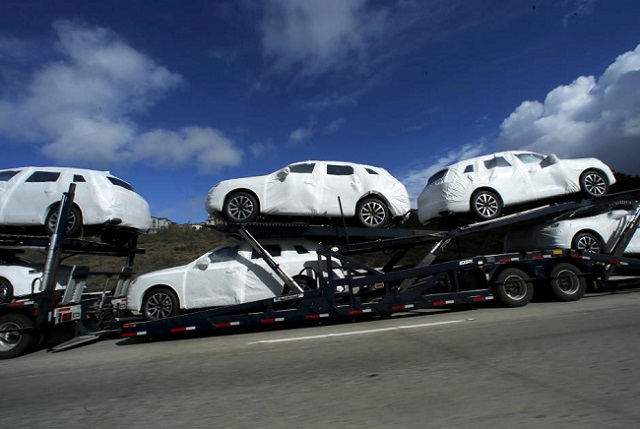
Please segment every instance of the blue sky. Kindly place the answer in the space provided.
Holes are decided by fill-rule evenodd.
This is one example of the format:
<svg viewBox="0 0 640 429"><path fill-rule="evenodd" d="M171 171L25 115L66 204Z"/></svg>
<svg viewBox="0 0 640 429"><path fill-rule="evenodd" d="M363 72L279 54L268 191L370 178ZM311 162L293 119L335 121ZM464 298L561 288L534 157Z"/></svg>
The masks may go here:
<svg viewBox="0 0 640 429"><path fill-rule="evenodd" d="M384 167L404 182L414 198L435 170L457 160L498 150L525 148L562 157L596 156L617 171L637 176L640 145L640 2L636 0L421 0L370 1L362 0L182 1L152 0L59 1L5 0L0 3L0 168L28 165L59 165L107 170L133 184L150 203L152 214L179 222L201 222L207 218L203 203L208 189L222 179L270 173L292 162L309 159L347 160Z"/></svg>

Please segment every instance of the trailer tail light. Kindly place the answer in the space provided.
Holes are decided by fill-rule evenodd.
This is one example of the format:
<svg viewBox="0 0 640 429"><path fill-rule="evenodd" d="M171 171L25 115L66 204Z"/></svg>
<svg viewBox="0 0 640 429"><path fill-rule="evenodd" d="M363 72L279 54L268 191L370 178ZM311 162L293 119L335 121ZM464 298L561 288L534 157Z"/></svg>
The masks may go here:
<svg viewBox="0 0 640 429"><path fill-rule="evenodd" d="M75 306L70 306L58 308L54 310L54 323L61 323L68 322L81 319L82 313L82 309L81 305L73 305Z"/></svg>

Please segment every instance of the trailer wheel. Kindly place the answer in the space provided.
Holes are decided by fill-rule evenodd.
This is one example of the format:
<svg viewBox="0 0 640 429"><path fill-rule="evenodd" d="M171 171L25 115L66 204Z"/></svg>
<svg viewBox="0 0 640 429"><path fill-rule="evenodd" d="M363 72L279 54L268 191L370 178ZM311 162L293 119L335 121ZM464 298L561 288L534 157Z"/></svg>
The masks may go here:
<svg viewBox="0 0 640 429"><path fill-rule="evenodd" d="M17 313L12 313L0 317L0 359L9 359L15 357L32 350L38 344L39 336L35 331L35 324L32 319L25 315ZM5 332L14 329L30 329L30 331L16 332Z"/></svg>
<svg viewBox="0 0 640 429"><path fill-rule="evenodd" d="M495 282L494 289L496 294L501 302L508 307L521 307L527 305L531 300L533 296L533 286L527 274L523 271L517 268L507 268L500 272Z"/></svg>
<svg viewBox="0 0 640 429"><path fill-rule="evenodd" d="M12 284L8 280L4 278L0 278L0 304L10 302L13 298L13 288Z"/></svg>
<svg viewBox="0 0 640 429"><path fill-rule="evenodd" d="M586 282L579 268L572 264L568 263L559 263L554 266L550 272L550 285L552 293L561 301L567 302L570 301L576 301L583 297L586 290Z"/></svg>
<svg viewBox="0 0 640 429"><path fill-rule="evenodd" d="M158 320L177 315L179 311L178 299L174 292L168 288L161 287L153 290L145 295L142 304L142 313L147 320Z"/></svg>

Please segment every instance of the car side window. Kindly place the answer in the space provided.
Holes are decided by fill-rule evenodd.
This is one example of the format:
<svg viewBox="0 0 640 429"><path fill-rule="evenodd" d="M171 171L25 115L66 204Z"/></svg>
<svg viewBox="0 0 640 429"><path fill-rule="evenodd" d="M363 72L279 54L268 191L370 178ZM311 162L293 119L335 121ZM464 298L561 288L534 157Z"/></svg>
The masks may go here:
<svg viewBox="0 0 640 429"><path fill-rule="evenodd" d="M299 254L306 254L310 253L304 246L298 245L294 245L294 250Z"/></svg>
<svg viewBox="0 0 640 429"><path fill-rule="evenodd" d="M289 169L290 173L312 173L314 169L315 165L315 163L303 163L301 164L294 164L289 166Z"/></svg>
<svg viewBox="0 0 640 429"><path fill-rule="evenodd" d="M265 245L263 246L266 251L273 257L280 257L282 252L280 245L274 244L270 245ZM259 253L254 249L251 256L251 259L260 259L261 257Z"/></svg>
<svg viewBox="0 0 640 429"><path fill-rule="evenodd" d="M231 246L229 247L224 247L217 250L209 254L209 258L212 263L225 262L235 260L240 246Z"/></svg>
<svg viewBox="0 0 640 429"><path fill-rule="evenodd" d="M537 154L529 153L522 153L520 154L516 154L516 156L522 163L527 164L532 164L539 163L545 158L542 156Z"/></svg>
<svg viewBox="0 0 640 429"><path fill-rule="evenodd" d="M354 172L353 167L348 165L337 165L327 164L327 174L330 175L352 175Z"/></svg>
<svg viewBox="0 0 640 429"><path fill-rule="evenodd" d="M490 169L498 167L510 167L511 165L504 157L498 156L500 157L495 157L491 159L484 161L484 164L487 169Z"/></svg>
<svg viewBox="0 0 640 429"><path fill-rule="evenodd" d="M80 175L74 175L73 178L73 182L79 183L80 182L86 182L84 176Z"/></svg>
<svg viewBox="0 0 640 429"><path fill-rule="evenodd" d="M13 177L20 171L18 170L6 170L8 171L4 171L0 172L0 182L8 181Z"/></svg>
<svg viewBox="0 0 640 429"><path fill-rule="evenodd" d="M28 182L53 182L57 181L60 176L59 172L36 171L25 181Z"/></svg>
<svg viewBox="0 0 640 429"><path fill-rule="evenodd" d="M115 177L109 176L107 178L113 185L122 187L133 192L136 192L134 188L131 185L124 181Z"/></svg>
<svg viewBox="0 0 640 429"><path fill-rule="evenodd" d="M472 164L466 166L463 173L470 173L474 172L474 168Z"/></svg>
<svg viewBox="0 0 640 429"><path fill-rule="evenodd" d="M366 171L370 174L374 175L378 175L380 174L376 171L370 168L365 168Z"/></svg>

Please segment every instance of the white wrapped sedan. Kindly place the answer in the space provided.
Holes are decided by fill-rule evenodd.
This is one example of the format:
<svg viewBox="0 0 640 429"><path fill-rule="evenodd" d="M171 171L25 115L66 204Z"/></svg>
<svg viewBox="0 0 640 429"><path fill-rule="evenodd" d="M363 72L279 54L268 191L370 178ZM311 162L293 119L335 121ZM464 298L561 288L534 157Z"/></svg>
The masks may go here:
<svg viewBox="0 0 640 429"><path fill-rule="evenodd" d="M127 309L135 313L142 313L146 319L155 320L177 315L181 311L203 308L225 306L275 297L283 294L283 282L248 242L236 242L218 247L186 265L156 271L138 276L130 285L127 295ZM314 288L317 277L322 272L316 251L320 247L316 244L305 240L287 240L264 240L261 244L285 272L298 281L303 287Z"/></svg>
<svg viewBox="0 0 640 429"><path fill-rule="evenodd" d="M67 227L67 235L76 237L82 233L101 233L106 241L117 240L130 233L145 232L151 227L151 217L148 203L137 193L131 185L105 171L59 167L21 167L16 168L0 170L0 226L4 228L29 227L43 227L49 235L53 232L58 219L59 205L63 193L67 192L72 182L76 184L74 202Z"/></svg>
<svg viewBox="0 0 640 429"><path fill-rule="evenodd" d="M20 258L13 254L0 253L0 303L6 303L18 298L42 292L43 265L34 263L28 260ZM71 267L60 265L57 270L56 289L63 289L68 283L71 273Z"/></svg>
<svg viewBox="0 0 640 429"><path fill-rule="evenodd" d="M391 220L404 220L409 216L410 206L408 192L403 184L382 168L346 162L320 161L306 161L292 164L271 174L223 181L214 186L207 195L205 206L209 214L222 217L227 221L236 223L251 222L262 216L302 216L306 218L318 217L339 219L343 215L348 218L356 218L361 226L374 228L386 226Z"/></svg>
<svg viewBox="0 0 640 429"><path fill-rule="evenodd" d="M517 251L525 251L560 248L565 249L571 248L575 250L588 251L598 253L608 253L612 251L613 247L618 241L623 230L632 219L635 209L615 209L592 216L570 217L562 218L551 223L537 225L517 230L511 231L505 236L504 245L506 252ZM640 254L640 232L636 231L624 252L630 254Z"/></svg>
<svg viewBox="0 0 640 429"><path fill-rule="evenodd" d="M616 182L613 172L606 164L595 158L569 159L559 159L553 154L547 156L527 151L505 151L466 160L453 164L439 171L429 178L427 184L417 200L419 221L423 223L435 219L458 213L472 213L477 220L488 220L501 216L504 207L522 204L580 192L590 197L597 197L607 193L610 185Z"/></svg>

